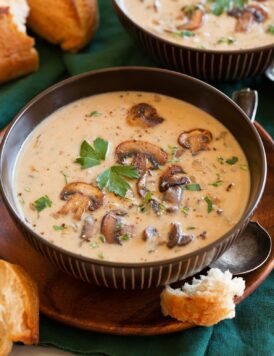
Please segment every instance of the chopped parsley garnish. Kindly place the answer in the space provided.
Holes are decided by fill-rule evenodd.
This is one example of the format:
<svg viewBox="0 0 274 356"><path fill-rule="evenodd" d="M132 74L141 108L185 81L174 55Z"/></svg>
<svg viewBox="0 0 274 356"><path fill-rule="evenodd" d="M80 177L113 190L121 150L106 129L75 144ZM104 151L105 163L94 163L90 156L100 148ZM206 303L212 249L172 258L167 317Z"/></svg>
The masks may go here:
<svg viewBox="0 0 274 356"><path fill-rule="evenodd" d="M27 186L23 189L27 192L31 192L31 188Z"/></svg>
<svg viewBox="0 0 274 356"><path fill-rule="evenodd" d="M223 157L222 156L218 156L220 157L217 157L217 161L221 164L224 164L224 160L225 161Z"/></svg>
<svg viewBox="0 0 274 356"><path fill-rule="evenodd" d="M120 236L119 235L119 239L123 241L127 241L131 238L130 237L128 234L124 234Z"/></svg>
<svg viewBox="0 0 274 356"><path fill-rule="evenodd" d="M68 182L68 175L67 175L62 171L59 172L63 175L65 183L66 185Z"/></svg>
<svg viewBox="0 0 274 356"><path fill-rule="evenodd" d="M273 25L269 25L267 29L267 32L273 35L274 35L274 23Z"/></svg>
<svg viewBox="0 0 274 356"><path fill-rule="evenodd" d="M192 226L190 226L185 229L187 230L193 230L197 228L193 226Z"/></svg>
<svg viewBox="0 0 274 356"><path fill-rule="evenodd" d="M248 171L248 166L246 164L242 164L241 166L240 164L240 169L246 171Z"/></svg>
<svg viewBox="0 0 274 356"><path fill-rule="evenodd" d="M176 156L177 152L179 149L179 147L177 146L168 145L168 148L170 152L170 159L167 161L170 163L175 163L181 161Z"/></svg>
<svg viewBox="0 0 274 356"><path fill-rule="evenodd" d="M65 229L66 228L65 225L61 225L59 226L57 225L53 225L53 229L56 231L61 231Z"/></svg>
<svg viewBox="0 0 274 356"><path fill-rule="evenodd" d="M148 202L152 199L152 195L150 191L148 191L145 193L144 200L146 203Z"/></svg>
<svg viewBox="0 0 274 356"><path fill-rule="evenodd" d="M181 31L180 30L179 35L184 38L187 37L194 37L196 34L194 32L185 30L186 31Z"/></svg>
<svg viewBox="0 0 274 356"><path fill-rule="evenodd" d="M207 204L207 210L209 214L213 209L213 203L209 197L207 196L205 197L204 198L204 199Z"/></svg>
<svg viewBox="0 0 274 356"><path fill-rule="evenodd" d="M102 259L103 261L104 257L104 256L102 252L99 252L101 253L97 253L99 254L97 255L99 259Z"/></svg>
<svg viewBox="0 0 274 356"><path fill-rule="evenodd" d="M223 43L230 45L236 42L236 39L230 36L228 37L221 37L217 42L217 44L225 44Z"/></svg>
<svg viewBox="0 0 274 356"><path fill-rule="evenodd" d="M181 211L184 215L187 215L189 213L190 209L189 207L183 207L182 206Z"/></svg>
<svg viewBox="0 0 274 356"><path fill-rule="evenodd" d="M101 112L100 114L98 111L94 111L90 112L91 113L84 115L87 117L97 117L101 116Z"/></svg>
<svg viewBox="0 0 274 356"><path fill-rule="evenodd" d="M159 206L159 214L162 215L166 210L166 206L162 203L160 203Z"/></svg>
<svg viewBox="0 0 274 356"><path fill-rule="evenodd" d="M214 15L219 16L225 12L226 12L234 8L238 9L242 9L249 0L207 0L208 3L211 4L211 11Z"/></svg>
<svg viewBox="0 0 274 356"><path fill-rule="evenodd" d="M139 178L139 174L137 169L131 165L122 165L120 166L113 166L107 169L98 176L96 180L98 187L102 190L105 186L108 191L113 193L121 197L125 197L128 190L131 188L129 184L124 178L134 179Z"/></svg>
<svg viewBox="0 0 274 356"><path fill-rule="evenodd" d="M46 195L44 196L43 196L37 199L33 204L36 210L39 212L43 210L47 207L51 207L52 206L52 202L48 196Z"/></svg>
<svg viewBox="0 0 274 356"><path fill-rule="evenodd" d="M239 157L233 156L232 157L232 158L226 160L226 164L227 163L231 165L233 165L237 163L239 159L237 158Z"/></svg>
<svg viewBox="0 0 274 356"><path fill-rule="evenodd" d="M103 244L104 242L105 244L106 240L105 236L101 235L100 234L99 239Z"/></svg>
<svg viewBox="0 0 274 356"><path fill-rule="evenodd" d="M123 226L124 225L120 222L118 222L115 227L117 229L115 230L120 230Z"/></svg>
<svg viewBox="0 0 274 356"><path fill-rule="evenodd" d="M97 248L98 246L99 245L95 242L91 243L88 245L92 248Z"/></svg>
<svg viewBox="0 0 274 356"><path fill-rule="evenodd" d="M184 186L186 190L193 191L201 191L201 188L199 184L195 183L189 183L191 184L187 184Z"/></svg>
<svg viewBox="0 0 274 356"><path fill-rule="evenodd" d="M222 185L223 183L223 181L222 180L218 180L212 183L207 184L213 186L215 187L218 187Z"/></svg>
<svg viewBox="0 0 274 356"><path fill-rule="evenodd" d="M105 160L106 155L108 148L108 142L98 137L93 141L94 147L93 147L85 140L82 142L80 150L80 157L78 157L75 161L75 163L79 163L80 164L82 169L84 169L92 167L100 164L101 160Z"/></svg>

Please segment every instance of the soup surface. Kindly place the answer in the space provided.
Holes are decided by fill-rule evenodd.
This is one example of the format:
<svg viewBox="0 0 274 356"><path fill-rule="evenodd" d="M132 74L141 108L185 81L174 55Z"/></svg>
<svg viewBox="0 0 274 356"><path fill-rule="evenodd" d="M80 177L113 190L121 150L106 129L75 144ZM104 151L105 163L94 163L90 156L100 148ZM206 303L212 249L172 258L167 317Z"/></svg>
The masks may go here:
<svg viewBox="0 0 274 356"><path fill-rule="evenodd" d="M111 261L131 262L150 261L183 255L207 245L228 231L240 219L247 202L250 186L248 165L243 152L234 137L220 122L201 110L185 102L169 97L152 93L138 92L115 92L88 97L65 106L52 114L37 126L25 142L19 154L14 175L14 190L20 214L33 229L45 239L67 250L84 256Z"/></svg>
<svg viewBox="0 0 274 356"><path fill-rule="evenodd" d="M274 44L274 0L263 1L235 0L228 1L219 0L119 0L120 5L132 20L147 30L170 41L184 45L203 49L222 50L231 50L253 48L271 44Z"/></svg>

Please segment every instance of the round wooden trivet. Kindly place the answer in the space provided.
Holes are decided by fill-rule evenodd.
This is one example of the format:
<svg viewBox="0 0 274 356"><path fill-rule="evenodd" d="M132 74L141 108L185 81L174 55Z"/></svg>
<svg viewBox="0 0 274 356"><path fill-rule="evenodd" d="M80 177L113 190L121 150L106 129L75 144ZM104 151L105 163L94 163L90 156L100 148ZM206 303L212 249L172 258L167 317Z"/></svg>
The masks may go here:
<svg viewBox="0 0 274 356"><path fill-rule="evenodd" d="M43 314L65 324L88 330L106 333L130 335L154 335L175 332L189 328L194 325L180 322L168 317L163 317L160 310L159 297L162 288L139 291L119 291L100 288L81 282L63 273L35 251L25 240L15 226L1 200L0 201L0 256L9 261L21 265L31 275L38 285L40 296L40 309ZM272 236L274 246L274 208L273 204L274 198L274 145L271 138L260 125L256 124L258 130L264 143L268 161L268 176L265 192L253 219L259 222ZM246 288L244 295L238 302L244 299L258 287L273 269L274 265L274 248L266 264L256 271L245 276Z"/></svg>

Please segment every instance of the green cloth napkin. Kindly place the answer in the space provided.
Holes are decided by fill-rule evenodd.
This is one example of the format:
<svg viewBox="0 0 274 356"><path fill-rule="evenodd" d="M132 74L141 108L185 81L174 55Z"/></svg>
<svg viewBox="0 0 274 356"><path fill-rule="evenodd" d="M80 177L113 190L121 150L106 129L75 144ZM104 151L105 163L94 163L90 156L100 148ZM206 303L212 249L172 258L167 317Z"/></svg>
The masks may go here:
<svg viewBox="0 0 274 356"><path fill-rule="evenodd" d="M213 327L207 328L198 327L190 330L170 335L150 337L125 337L106 335L84 331L62 325L42 316L40 326L41 330L40 345L53 345L59 348L84 355L96 355L101 354L118 356L161 355L213 355L247 355L270 356L274 355L274 273L272 273L259 289L237 307L237 317L232 320L226 320ZM41 39L37 39L37 46L40 56L40 68L38 72L0 87L0 127L3 128L23 106L35 95L55 82L68 76L94 69L113 66L134 65L157 66L142 50L138 48L120 25L109 0L99 0L100 5L101 21L96 37L86 49L76 54L64 54L58 48L47 43ZM257 120L274 136L274 84L263 76L254 79L230 84L216 84L219 89L230 95L233 90L245 87L250 87L259 91L260 100Z"/></svg>

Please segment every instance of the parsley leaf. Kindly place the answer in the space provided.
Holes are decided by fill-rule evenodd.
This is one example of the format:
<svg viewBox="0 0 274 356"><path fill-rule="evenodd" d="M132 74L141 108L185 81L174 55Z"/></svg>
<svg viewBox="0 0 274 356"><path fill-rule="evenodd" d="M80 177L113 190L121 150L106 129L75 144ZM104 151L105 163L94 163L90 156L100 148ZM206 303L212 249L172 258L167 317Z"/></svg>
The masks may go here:
<svg viewBox="0 0 274 356"><path fill-rule="evenodd" d="M219 16L223 13L233 9L234 8L238 9L242 9L249 0L207 0L208 3L211 4L211 11L214 15Z"/></svg>
<svg viewBox="0 0 274 356"><path fill-rule="evenodd" d="M236 42L236 39L230 36L228 37L221 37L217 42L217 44L222 44L224 43L230 45Z"/></svg>
<svg viewBox="0 0 274 356"><path fill-rule="evenodd" d="M33 204L36 210L39 212L43 210L47 207L51 207L52 206L52 202L48 196L46 195L44 196L43 196L37 199Z"/></svg>
<svg viewBox="0 0 274 356"><path fill-rule="evenodd" d="M63 225L57 226L59 225L53 225L53 229L56 231L61 231L65 229L66 227Z"/></svg>
<svg viewBox="0 0 274 356"><path fill-rule="evenodd" d="M93 141L94 147L92 147L85 139L82 143L80 149L80 157L78 157L75 161L75 163L79 163L80 164L82 169L84 169L92 167L100 164L101 160L105 160L106 155L108 147L108 142L104 140L101 138L97 138Z"/></svg>
<svg viewBox="0 0 274 356"><path fill-rule="evenodd" d="M87 117L97 117L101 116L101 112L100 114L98 111L94 111L90 112L91 113L84 115Z"/></svg>
<svg viewBox="0 0 274 356"><path fill-rule="evenodd" d="M274 35L274 23L273 25L269 25L267 29L267 32L273 35Z"/></svg>
<svg viewBox="0 0 274 356"><path fill-rule="evenodd" d="M213 186L215 187L218 187L222 185L223 183L223 181L222 180L218 180L212 183L207 184Z"/></svg>
<svg viewBox="0 0 274 356"><path fill-rule="evenodd" d="M232 158L226 160L226 164L227 163L231 165L233 165L238 162L238 157L234 156L232 156Z"/></svg>
<svg viewBox="0 0 274 356"><path fill-rule="evenodd" d="M201 191L201 188L199 184L195 183L190 183L192 184L187 184L184 186L186 190L193 191Z"/></svg>
<svg viewBox="0 0 274 356"><path fill-rule="evenodd" d="M109 192L112 192L118 196L125 197L126 194L130 187L129 183L124 178L134 179L139 178L139 174L136 168L130 165L124 165L122 166L113 166L102 172L97 178L96 180L98 187L102 190L105 186Z"/></svg>
<svg viewBox="0 0 274 356"><path fill-rule="evenodd" d="M213 203L207 195L204 199L207 204L207 210L209 214L213 209Z"/></svg>

